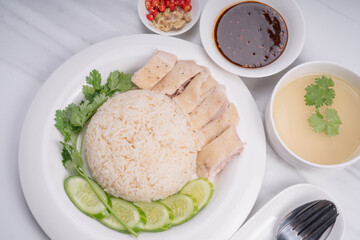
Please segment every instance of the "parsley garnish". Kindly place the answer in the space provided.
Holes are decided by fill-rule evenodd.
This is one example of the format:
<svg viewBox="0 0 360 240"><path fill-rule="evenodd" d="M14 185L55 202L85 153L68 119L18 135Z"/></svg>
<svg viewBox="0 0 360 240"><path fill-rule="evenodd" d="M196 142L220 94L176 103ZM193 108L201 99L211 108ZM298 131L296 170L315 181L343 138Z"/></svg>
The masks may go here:
<svg viewBox="0 0 360 240"><path fill-rule="evenodd" d="M117 71L111 72L105 84L101 86L101 76L97 70L93 70L87 78L86 76L86 82L90 85L84 85L82 89L84 95L87 100L91 102L99 95L112 96L116 92L125 92L132 89L133 85L131 81L131 74L125 74L121 72Z"/></svg>
<svg viewBox="0 0 360 240"><path fill-rule="evenodd" d="M333 80L324 76L315 79L315 84L310 84L305 88L306 92L305 96L305 104L309 106L315 106L315 112L307 119L314 132L320 133L325 132L329 136L335 136L339 134L339 128L342 123L338 115L336 110L331 108L326 108L325 112L325 116L320 112L320 108L324 106L331 106L335 97L335 92L333 88L334 84Z"/></svg>
<svg viewBox="0 0 360 240"><path fill-rule="evenodd" d="M91 117L95 114L96 110L110 97L117 92L124 92L133 88L133 85L131 81L131 75L117 71L111 72L105 84L101 85L102 79L101 74L96 70L94 68L86 78L87 85L84 85L82 89L86 100L82 101L78 105L74 103L70 104L65 108L61 110L57 110L55 114L55 126L60 132L65 140L60 142L62 146L62 161L63 165L68 172L73 175L79 175L85 178L98 197L108 210L116 219L120 221L123 226L132 234L137 237L138 235L114 212L112 208L96 189L84 170L84 163L82 153L83 144L87 123ZM81 136L80 148L78 148L78 137Z"/></svg>

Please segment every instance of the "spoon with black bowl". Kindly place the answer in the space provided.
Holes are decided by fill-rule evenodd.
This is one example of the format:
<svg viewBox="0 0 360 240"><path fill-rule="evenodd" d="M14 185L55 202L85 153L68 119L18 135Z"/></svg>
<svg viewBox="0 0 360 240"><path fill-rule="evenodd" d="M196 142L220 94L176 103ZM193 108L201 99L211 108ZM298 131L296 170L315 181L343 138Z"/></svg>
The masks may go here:
<svg viewBox="0 0 360 240"><path fill-rule="evenodd" d="M276 240L325 240L329 235L335 223L338 213L336 207L334 203L328 200L317 200L315 201L309 202L298 207L292 211L282 219L278 227L277 231Z"/></svg>

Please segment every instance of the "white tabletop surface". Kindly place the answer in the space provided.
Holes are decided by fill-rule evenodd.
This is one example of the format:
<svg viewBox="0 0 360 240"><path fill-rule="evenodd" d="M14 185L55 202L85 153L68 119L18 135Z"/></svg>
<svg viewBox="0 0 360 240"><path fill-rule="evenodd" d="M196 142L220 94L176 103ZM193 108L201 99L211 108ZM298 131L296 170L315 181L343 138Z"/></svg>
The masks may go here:
<svg viewBox="0 0 360 240"><path fill-rule="evenodd" d="M27 109L39 89L53 71L73 55L91 45L107 39L119 36L140 33L150 33L142 24L137 14L137 1L131 0L55 0L51 1L41 0L0 0L0 105L1 109L0 120L0 182L3 187L0 196L0 239L48 239L33 217L23 196L18 173L18 145L21 128ZM273 76L260 79L248 79L242 78L254 97L262 116L264 115L264 109L272 90L276 83L287 70L303 62L314 60L327 60L343 64L360 75L359 59L360 55L360 0L297 0L306 20L306 40L304 48L298 59L286 70ZM283 161L268 144L267 149L267 164L263 185L256 203L250 215L252 215L283 189L297 183L309 183L317 185L337 200L346 220L346 232L343 239L355 240L360 238L360 223L358 219L360 215L360 162L344 170L326 173L318 173L306 172L295 169ZM193 29L178 37L200 45L199 26L197 23ZM208 0L202 0L203 7Z"/></svg>

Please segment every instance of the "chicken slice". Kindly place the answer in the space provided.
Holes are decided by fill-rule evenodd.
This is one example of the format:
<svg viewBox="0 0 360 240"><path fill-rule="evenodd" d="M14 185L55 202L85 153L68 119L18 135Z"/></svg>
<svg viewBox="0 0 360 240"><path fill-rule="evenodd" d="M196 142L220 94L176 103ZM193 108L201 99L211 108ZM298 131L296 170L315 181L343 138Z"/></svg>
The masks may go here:
<svg viewBox="0 0 360 240"><path fill-rule="evenodd" d="M208 69L204 69L204 70L194 77L192 81L188 85L182 93L173 98L176 103L180 106L184 113L188 114L198 106L204 99L209 92L218 85L215 79L211 77Z"/></svg>
<svg viewBox="0 0 360 240"><path fill-rule="evenodd" d="M189 113L190 127L193 131L197 130L204 126L209 122L221 115L225 111L229 105L229 102L225 93L225 86L219 85L205 97L204 101L199 105L195 109Z"/></svg>
<svg viewBox="0 0 360 240"><path fill-rule="evenodd" d="M160 50L155 50L150 59L142 68L135 72L132 78L132 82L137 86L142 89L146 89L148 90L152 88L168 74L174 66L178 58L174 55Z"/></svg>
<svg viewBox="0 0 360 240"><path fill-rule="evenodd" d="M196 64L195 61L191 60L179 60L175 65L171 71L159 82L151 89L159 93L162 93L171 96L175 94L178 89L182 86L184 86L197 74L202 71L204 67L202 67Z"/></svg>
<svg viewBox="0 0 360 240"><path fill-rule="evenodd" d="M232 125L237 125L239 121L239 116L236 108L234 104L232 102L230 105L221 116L217 118L210 122L202 128L197 131L196 132L196 143L198 148L200 149L214 139L220 135L224 130L228 128Z"/></svg>
<svg viewBox="0 0 360 240"><path fill-rule="evenodd" d="M243 151L244 146L237 134L234 124L227 129L223 133L208 144L204 146L202 150L198 152L197 161L197 175L200 177L208 178L216 175L235 157L239 155Z"/></svg>

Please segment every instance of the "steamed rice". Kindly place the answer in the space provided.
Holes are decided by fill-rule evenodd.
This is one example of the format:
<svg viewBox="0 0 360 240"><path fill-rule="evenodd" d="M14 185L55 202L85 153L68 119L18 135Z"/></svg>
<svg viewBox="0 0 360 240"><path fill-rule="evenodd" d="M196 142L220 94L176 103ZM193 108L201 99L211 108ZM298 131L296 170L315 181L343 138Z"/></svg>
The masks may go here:
<svg viewBox="0 0 360 240"><path fill-rule="evenodd" d="M84 146L86 158L93 178L111 195L131 201L148 201L162 199L179 191L184 184L188 182L195 173L197 153L193 134L190 130L186 118L169 97L146 90L135 90L116 94L100 107L90 122L86 132Z"/></svg>

